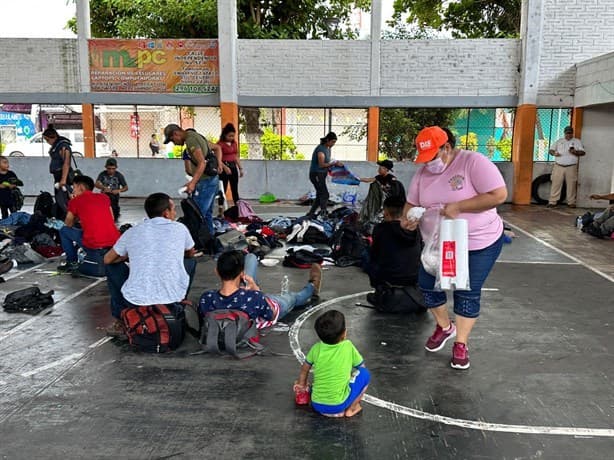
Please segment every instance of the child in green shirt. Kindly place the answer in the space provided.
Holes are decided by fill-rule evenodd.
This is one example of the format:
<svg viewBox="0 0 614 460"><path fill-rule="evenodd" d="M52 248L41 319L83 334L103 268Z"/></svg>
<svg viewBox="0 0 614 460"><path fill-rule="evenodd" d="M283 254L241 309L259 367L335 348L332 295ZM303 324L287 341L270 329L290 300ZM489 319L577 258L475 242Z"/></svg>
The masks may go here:
<svg viewBox="0 0 614 460"><path fill-rule="evenodd" d="M321 414L332 417L350 417L359 413L362 409L360 402L366 390L370 380L370 374L363 364L363 358L351 342L345 338L347 334L344 315L336 310L329 310L317 318L315 324L316 333L321 340L311 348L301 369L299 377L295 385L295 391L306 391L308 387L307 380L309 372L313 367L313 384L311 392L312 407Z"/></svg>

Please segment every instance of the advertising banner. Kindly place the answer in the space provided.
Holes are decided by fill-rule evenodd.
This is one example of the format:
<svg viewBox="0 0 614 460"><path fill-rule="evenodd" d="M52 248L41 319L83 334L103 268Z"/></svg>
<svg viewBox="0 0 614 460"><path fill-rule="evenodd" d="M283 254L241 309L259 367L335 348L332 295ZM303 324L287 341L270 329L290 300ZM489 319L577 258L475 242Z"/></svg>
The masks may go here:
<svg viewBox="0 0 614 460"><path fill-rule="evenodd" d="M135 39L131 40L115 39L94 39L89 41L90 84L92 92L138 92L161 93L182 93L201 94L216 93L219 89L218 43L216 39Z"/></svg>

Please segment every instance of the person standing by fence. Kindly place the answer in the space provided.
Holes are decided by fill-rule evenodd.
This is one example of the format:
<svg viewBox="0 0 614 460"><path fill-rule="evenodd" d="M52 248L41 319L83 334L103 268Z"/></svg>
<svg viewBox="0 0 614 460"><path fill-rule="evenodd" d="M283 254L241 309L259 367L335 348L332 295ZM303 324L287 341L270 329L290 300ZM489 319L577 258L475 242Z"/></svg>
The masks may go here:
<svg viewBox="0 0 614 460"><path fill-rule="evenodd" d="M218 143L222 151L222 173L219 175L223 183L224 192L226 192L229 182L231 189L234 204L236 205L240 198L238 190L239 177L243 177L243 169L240 161L240 157L236 140L236 129L232 123L228 123L223 128Z"/></svg>

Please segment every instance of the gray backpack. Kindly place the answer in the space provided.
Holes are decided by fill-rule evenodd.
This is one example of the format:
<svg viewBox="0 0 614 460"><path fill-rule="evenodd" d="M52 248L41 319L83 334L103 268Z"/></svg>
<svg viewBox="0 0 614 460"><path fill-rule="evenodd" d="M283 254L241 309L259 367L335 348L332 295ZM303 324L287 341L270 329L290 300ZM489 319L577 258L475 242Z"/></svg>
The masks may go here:
<svg viewBox="0 0 614 460"><path fill-rule="evenodd" d="M204 319L204 324L202 330L200 342L205 352L222 354L220 353L224 352L238 359L242 359L248 357L258 354L264 350L264 347L257 341L259 337L255 321L248 316L245 312L239 310L223 309L206 312ZM240 347L247 350L243 352L239 352Z"/></svg>

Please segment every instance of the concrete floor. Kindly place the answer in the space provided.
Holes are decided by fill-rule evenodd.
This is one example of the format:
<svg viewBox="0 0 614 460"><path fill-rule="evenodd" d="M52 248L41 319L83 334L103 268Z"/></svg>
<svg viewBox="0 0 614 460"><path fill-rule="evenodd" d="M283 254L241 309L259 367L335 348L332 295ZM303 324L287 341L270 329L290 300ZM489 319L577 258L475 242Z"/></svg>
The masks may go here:
<svg viewBox="0 0 614 460"><path fill-rule="evenodd" d="M7 273L0 295L33 284L56 291L56 304L49 314L36 316L0 313L0 453L3 458L303 458L333 459L428 458L538 459L609 458L614 447L614 365L614 334L610 316L614 297L614 241L599 240L577 231L572 224L581 210L503 206L501 212L518 236L503 252L483 291L483 311L470 340L471 369L459 372L449 367L450 346L433 355L422 348L435 325L430 316L386 316L358 306L369 289L367 277L355 267L325 269L321 304L311 309L293 313L283 321L291 325L290 332L272 331L262 340L268 351L262 356L240 361L190 353L198 349L197 341L189 336L178 351L164 355L135 354L123 343L106 339L101 328L111 322L105 282L51 275L56 261ZM346 314L349 336L362 353L373 375L363 413L352 419L330 420L294 405L291 386L299 370L298 356L316 341L313 322L318 312L333 306ZM308 272L279 266L259 269L263 290L278 291L282 273L287 270L293 290L302 287ZM216 286L212 260L202 258L190 297L195 301L203 290ZM256 212L263 217L304 214L305 208L283 205L255 206ZM136 222L143 217L142 200L124 200L122 222Z"/></svg>

